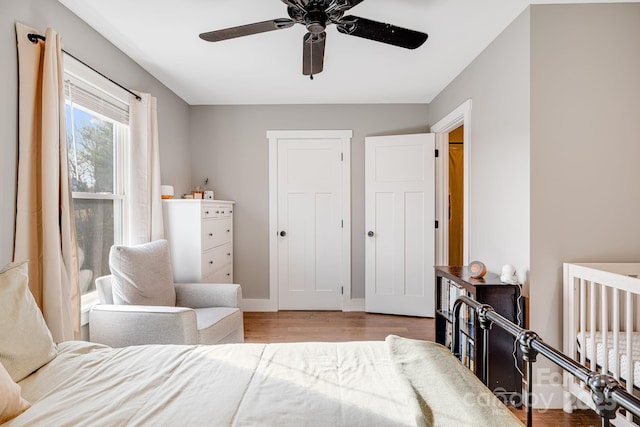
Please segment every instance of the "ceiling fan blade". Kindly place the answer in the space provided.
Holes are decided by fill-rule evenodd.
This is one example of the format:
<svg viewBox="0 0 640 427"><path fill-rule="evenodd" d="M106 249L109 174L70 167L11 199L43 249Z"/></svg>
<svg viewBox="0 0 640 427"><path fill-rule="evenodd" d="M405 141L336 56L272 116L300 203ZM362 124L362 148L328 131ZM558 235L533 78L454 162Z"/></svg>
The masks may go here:
<svg viewBox="0 0 640 427"><path fill-rule="evenodd" d="M337 24L338 31L342 33L409 49L415 49L421 46L427 40L428 34L399 27L389 24L379 22L355 16L344 16Z"/></svg>
<svg viewBox="0 0 640 427"><path fill-rule="evenodd" d="M323 33L315 34L309 33L305 34L303 41L303 75L308 75L312 76L320 73L323 69L326 36L326 32L321 32Z"/></svg>
<svg viewBox="0 0 640 427"><path fill-rule="evenodd" d="M221 41L239 37L261 33L276 30L292 27L296 23L292 20L284 18L278 19L266 21L240 26L219 30L199 34L200 38L206 41L213 42Z"/></svg>

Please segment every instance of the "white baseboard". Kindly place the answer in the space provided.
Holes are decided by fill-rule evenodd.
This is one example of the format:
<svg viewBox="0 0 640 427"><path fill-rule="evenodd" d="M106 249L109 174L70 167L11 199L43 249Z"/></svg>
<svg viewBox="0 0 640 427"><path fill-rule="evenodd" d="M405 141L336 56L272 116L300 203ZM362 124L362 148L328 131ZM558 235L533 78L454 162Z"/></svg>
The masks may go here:
<svg viewBox="0 0 640 427"><path fill-rule="evenodd" d="M352 299L345 301L343 308L344 313L345 312L354 312L365 311L365 302L364 298L354 298L356 299Z"/></svg>
<svg viewBox="0 0 640 427"><path fill-rule="evenodd" d="M241 302L241 307L242 311L251 312L276 312L278 311L276 302L269 299L243 299ZM364 311L365 303L365 299L353 299L345 301L343 311L345 312Z"/></svg>
<svg viewBox="0 0 640 427"><path fill-rule="evenodd" d="M242 311L249 312L274 312L278 311L276 304L269 299L242 299L241 303L241 307Z"/></svg>

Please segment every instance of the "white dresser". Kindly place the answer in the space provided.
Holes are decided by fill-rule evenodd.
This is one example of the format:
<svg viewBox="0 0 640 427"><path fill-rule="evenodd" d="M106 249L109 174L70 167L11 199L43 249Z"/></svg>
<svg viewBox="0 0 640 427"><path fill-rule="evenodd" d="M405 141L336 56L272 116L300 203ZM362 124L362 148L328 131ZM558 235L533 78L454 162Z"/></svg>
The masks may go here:
<svg viewBox="0 0 640 427"><path fill-rule="evenodd" d="M213 200L169 199L163 201L164 228L165 236L170 245L174 278L175 282L190 282L233 283L233 210L234 202Z"/></svg>

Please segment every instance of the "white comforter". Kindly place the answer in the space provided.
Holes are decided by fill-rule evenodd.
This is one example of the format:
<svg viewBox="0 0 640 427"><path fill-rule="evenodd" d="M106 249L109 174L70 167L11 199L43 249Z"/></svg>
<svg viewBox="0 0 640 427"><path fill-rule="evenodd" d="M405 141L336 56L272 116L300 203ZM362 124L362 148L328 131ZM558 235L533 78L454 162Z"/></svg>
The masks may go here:
<svg viewBox="0 0 640 427"><path fill-rule="evenodd" d="M493 397L468 370L446 354L447 350L435 344L389 337L388 344L380 342L269 344L232 344L212 346L141 346L118 349L82 342L70 342L59 345L59 354L53 361L19 383L24 397L33 404L29 410L4 426L339 426L520 425L507 408L486 404ZM442 357L446 364L439 360L418 382L397 375L421 369L412 360L425 363ZM458 382L463 378L464 391L440 392L448 375L453 375ZM431 389L439 408L430 407L429 390L421 395L421 389ZM433 375L443 369L449 371L439 381ZM467 396L485 396L477 401ZM417 354L424 347L428 353ZM460 411L466 404L470 409Z"/></svg>

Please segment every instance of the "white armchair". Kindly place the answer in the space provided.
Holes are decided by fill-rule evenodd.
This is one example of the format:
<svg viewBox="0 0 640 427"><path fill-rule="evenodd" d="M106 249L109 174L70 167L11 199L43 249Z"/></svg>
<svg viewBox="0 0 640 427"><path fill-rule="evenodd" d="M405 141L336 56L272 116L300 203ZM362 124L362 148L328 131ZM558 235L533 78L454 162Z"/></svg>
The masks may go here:
<svg viewBox="0 0 640 427"><path fill-rule="evenodd" d="M187 283L175 283L176 306L117 305L113 303L112 288L112 275L96 278L96 283L100 304L93 307L90 313L90 340L114 347L147 344L215 344L244 342L244 330L242 313L238 307L241 299L241 287L236 284Z"/></svg>
<svg viewBox="0 0 640 427"><path fill-rule="evenodd" d="M191 283L173 283L172 279L167 241L157 241L133 247L112 247L110 255L110 267L113 274L97 278L95 282L100 303L93 307L90 312L89 337L91 341L117 347L146 344L215 344L244 342L243 316L239 306L241 298L241 287L235 284Z"/></svg>

